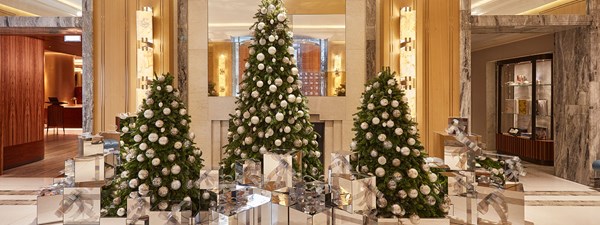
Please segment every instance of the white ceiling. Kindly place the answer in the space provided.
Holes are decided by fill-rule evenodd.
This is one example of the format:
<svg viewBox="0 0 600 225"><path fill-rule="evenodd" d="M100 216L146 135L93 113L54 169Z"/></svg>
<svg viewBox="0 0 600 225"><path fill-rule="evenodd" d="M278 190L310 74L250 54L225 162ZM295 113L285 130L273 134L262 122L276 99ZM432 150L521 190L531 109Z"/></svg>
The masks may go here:
<svg viewBox="0 0 600 225"><path fill-rule="evenodd" d="M257 20L253 18L259 7L259 0L208 0L209 8L209 39L214 40L228 40L232 37L241 36L245 36L249 34L248 28ZM329 39L333 41L341 41L345 40L345 15L338 14L332 15L288 15L293 20L293 31L296 36L305 36L323 39Z"/></svg>
<svg viewBox="0 0 600 225"><path fill-rule="evenodd" d="M82 8L82 0L0 0L0 4L8 7L23 11L38 16L77 16L78 12L81 12Z"/></svg>
<svg viewBox="0 0 600 225"><path fill-rule="evenodd" d="M472 15L516 15L542 6L560 0L471 0Z"/></svg>

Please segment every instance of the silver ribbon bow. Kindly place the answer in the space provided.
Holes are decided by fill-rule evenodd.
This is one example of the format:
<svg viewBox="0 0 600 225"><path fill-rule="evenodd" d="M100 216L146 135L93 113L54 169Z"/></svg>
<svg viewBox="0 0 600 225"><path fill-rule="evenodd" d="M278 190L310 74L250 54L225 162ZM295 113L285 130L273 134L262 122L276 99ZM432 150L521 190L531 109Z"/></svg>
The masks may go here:
<svg viewBox="0 0 600 225"><path fill-rule="evenodd" d="M357 199L361 199L361 200L358 204L359 207L366 207L369 211L373 209L371 205L370 206L370 202L373 202L373 196L382 197L383 197L383 193L379 192L379 191L374 183L373 184L374 179L364 179L359 181L362 185L362 189L364 189L364 191L360 193L357 197Z"/></svg>
<svg viewBox="0 0 600 225"><path fill-rule="evenodd" d="M463 144L473 152L474 154L479 155L482 153L482 149L474 142L471 141L463 131L454 125L452 124L447 130L448 133L451 133L456 132L455 139Z"/></svg>
<svg viewBox="0 0 600 225"><path fill-rule="evenodd" d="M506 164L508 168L506 169L504 173L508 181L514 181L518 182L520 176L524 176L527 174L526 173L522 165L520 158L515 156L510 159L505 160L505 164Z"/></svg>
<svg viewBox="0 0 600 225"><path fill-rule="evenodd" d="M339 168L342 174L350 174L351 172L351 166L350 162L346 159L345 155L336 153L336 154L333 155L332 163L330 164L329 169L333 171L333 169Z"/></svg>
<svg viewBox="0 0 600 225"><path fill-rule="evenodd" d="M457 172L457 174L455 177L456 182L454 183L453 188L454 193L459 194L457 195L463 194L463 188L467 189L465 194L473 193L474 191L474 185L466 181L467 180L465 175L459 174Z"/></svg>
<svg viewBox="0 0 600 225"><path fill-rule="evenodd" d="M138 221L143 217L147 215L145 215L146 210L149 206L149 202L148 202L143 198L138 196L135 203L132 207L131 211L133 212L131 216L131 222L127 224L131 225L135 224Z"/></svg>
<svg viewBox="0 0 600 225"><path fill-rule="evenodd" d="M456 165L459 168L465 170L467 169L466 165L468 161L469 155L469 150L468 150L464 148L459 149L461 150L453 151L451 154L451 156L455 157L459 157L459 160Z"/></svg>
<svg viewBox="0 0 600 225"><path fill-rule="evenodd" d="M96 218L93 209L93 199L88 194L84 194L79 190L74 190L71 194L65 196L58 209L55 213L55 215L60 216L64 215L72 209L75 204L77 206L77 210L75 214L70 218L75 219L84 213L88 218Z"/></svg>
<svg viewBox="0 0 600 225"><path fill-rule="evenodd" d="M505 196L499 191L494 191L483 198L481 202L479 202L478 207L478 212L482 214L486 214L489 210L489 206L491 205L494 209L500 218L501 222L497 224L510 224L510 222L508 222L508 205L505 199Z"/></svg>
<svg viewBox="0 0 600 225"><path fill-rule="evenodd" d="M245 181L249 181L252 182L253 185L260 186L261 184L261 177L259 172L260 168L257 168L257 164L255 163L249 163L248 165L244 167L243 172L243 176ZM257 173L258 171L258 175Z"/></svg>
<svg viewBox="0 0 600 225"><path fill-rule="evenodd" d="M276 154L272 154L272 159L279 162L277 167L272 171L271 171L267 177L268 182L269 181L275 181L276 183L285 182L283 177L289 176L293 176L294 174L293 168L291 168L291 166L284 158L284 156ZM275 180L272 179L275 178Z"/></svg>
<svg viewBox="0 0 600 225"><path fill-rule="evenodd" d="M205 172L201 174L199 178L200 184L204 183L206 186L213 187L216 185L214 184L218 184L218 178L214 176L210 176L210 173L213 171L211 170L206 170Z"/></svg>
<svg viewBox="0 0 600 225"><path fill-rule="evenodd" d="M183 207L188 206L189 206L190 202L186 201L183 201L178 204L174 205L171 206L171 210L166 216L166 221L165 225L180 225L182 221L181 220L182 215L178 216L176 215L181 212Z"/></svg>

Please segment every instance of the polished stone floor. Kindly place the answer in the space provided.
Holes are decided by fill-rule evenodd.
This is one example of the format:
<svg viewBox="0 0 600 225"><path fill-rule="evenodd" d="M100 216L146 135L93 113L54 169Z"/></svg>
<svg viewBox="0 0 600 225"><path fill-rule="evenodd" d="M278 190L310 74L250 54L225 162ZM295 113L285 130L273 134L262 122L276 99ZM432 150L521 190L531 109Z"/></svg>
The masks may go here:
<svg viewBox="0 0 600 225"><path fill-rule="evenodd" d="M585 225L600 224L599 214L600 210L600 192L594 190L587 186L561 179L552 175L552 168L527 164L528 175L522 179L525 190L525 214L526 224L545 225L563 225L570 224ZM36 205L36 194L39 188L52 182L51 178L24 178L0 177L0 225L24 225L35 224Z"/></svg>

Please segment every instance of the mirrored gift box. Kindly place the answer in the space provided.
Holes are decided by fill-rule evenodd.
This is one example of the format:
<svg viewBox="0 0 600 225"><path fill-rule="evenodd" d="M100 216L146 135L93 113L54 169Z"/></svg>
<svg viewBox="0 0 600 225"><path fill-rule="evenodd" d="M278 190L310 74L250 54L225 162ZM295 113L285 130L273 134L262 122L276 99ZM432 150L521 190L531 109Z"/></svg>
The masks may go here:
<svg viewBox="0 0 600 225"><path fill-rule="evenodd" d="M300 173L302 166L302 152L298 150L285 150L277 149L266 153L263 156L263 170L264 174L263 183L263 188L272 191L283 188L293 188L297 183L302 181L302 174Z"/></svg>
<svg viewBox="0 0 600 225"><path fill-rule="evenodd" d="M342 174L332 177L332 198L333 204L339 208L347 211L351 213L366 214L372 209L376 208L376 196L377 192L375 176L354 172L351 174Z"/></svg>

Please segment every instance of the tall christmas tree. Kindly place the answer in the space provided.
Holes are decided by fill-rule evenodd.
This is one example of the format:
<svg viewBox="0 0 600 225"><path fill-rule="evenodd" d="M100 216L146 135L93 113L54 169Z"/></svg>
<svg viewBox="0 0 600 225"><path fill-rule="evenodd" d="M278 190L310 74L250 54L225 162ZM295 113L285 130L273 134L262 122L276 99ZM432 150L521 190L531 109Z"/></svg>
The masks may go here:
<svg viewBox="0 0 600 225"><path fill-rule="evenodd" d="M199 182L200 170L203 166L201 157L202 152L194 146L193 140L195 136L189 129L190 118L184 104L179 97L179 91L172 86L174 78L171 74L157 76L148 92L135 121L135 128L127 130L132 134L131 142L125 143L123 171L113 181L113 189L111 194L112 204L105 205L109 215L124 216L126 207L126 198L145 197L150 197L152 206L160 210L167 210L172 203L180 201L191 201L193 211L198 210Z"/></svg>
<svg viewBox="0 0 600 225"><path fill-rule="evenodd" d="M246 69L240 85L241 89L236 101L237 107L234 114L230 115L228 139L229 144L225 146L226 151L222 164L223 173L234 176L234 165L236 160L249 158L262 159L264 153L271 150L279 149L290 150L294 149L303 151L303 163L302 174L318 179L322 174L323 167L319 159L321 154L318 150L317 135L309 121L309 114L305 99L300 90L302 83L298 78L298 71L293 45L293 33L289 30L287 15L282 0L262 0L260 7L254 18L258 19L250 29L253 38L249 51L249 57L245 65Z"/></svg>
<svg viewBox="0 0 600 225"><path fill-rule="evenodd" d="M409 217L413 220L417 220L421 217L432 218L443 217L448 209L448 203L442 190L440 175L432 171L426 163L424 159L426 155L420 142L416 124L411 117L406 97L398 87L393 75L388 67L369 82L361 98L361 105L355 116L353 129L356 135L351 145L352 150L357 154L358 160L353 162L355 168L364 173L375 174L377 181L377 188L384 196L377 199L377 216L386 218L393 217Z"/></svg>

